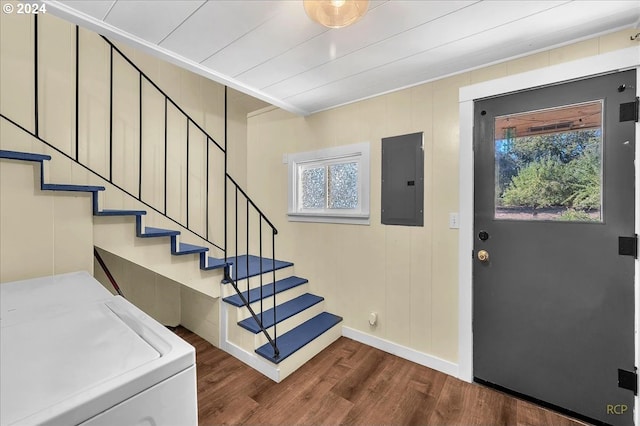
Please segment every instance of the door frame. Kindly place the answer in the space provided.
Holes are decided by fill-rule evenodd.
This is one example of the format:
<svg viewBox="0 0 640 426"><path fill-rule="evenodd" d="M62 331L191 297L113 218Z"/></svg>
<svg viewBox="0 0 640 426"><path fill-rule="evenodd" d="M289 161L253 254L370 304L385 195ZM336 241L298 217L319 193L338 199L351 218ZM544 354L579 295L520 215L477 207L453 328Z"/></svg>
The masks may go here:
<svg viewBox="0 0 640 426"><path fill-rule="evenodd" d="M459 88L459 124L460 136L459 159L459 250L458 254L459 266L458 347L458 378L468 382L473 382L473 332L472 328L473 314L473 267L472 256L474 231L473 227L474 209L474 163L473 146L474 100L492 96L496 96L540 86L548 85L620 70L636 69L636 96L640 96L640 46L632 47L505 77ZM636 205L640 198L640 124L636 122L635 183ZM636 309L635 324L635 365L640 367L640 310ZM640 259L636 259L634 275L635 308L640 307ZM640 396L635 396L634 423L640 426ZM640 207L635 211L635 232L640 235Z"/></svg>

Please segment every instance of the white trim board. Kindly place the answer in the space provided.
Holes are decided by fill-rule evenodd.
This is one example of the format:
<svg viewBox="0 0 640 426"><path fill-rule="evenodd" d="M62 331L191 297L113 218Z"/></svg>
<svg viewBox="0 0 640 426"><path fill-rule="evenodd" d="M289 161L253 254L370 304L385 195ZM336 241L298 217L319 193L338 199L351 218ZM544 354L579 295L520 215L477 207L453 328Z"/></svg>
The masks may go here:
<svg viewBox="0 0 640 426"><path fill-rule="evenodd" d="M230 354L247 365L256 370L275 382L280 382L280 372L278 367L264 359L255 353L249 352L236 345L228 340L228 309L227 304L220 299L219 319L220 329L220 334L219 339L220 345L220 349ZM221 289L219 294L223 294ZM220 284L222 287L224 284Z"/></svg>
<svg viewBox="0 0 640 426"><path fill-rule="evenodd" d="M640 46L624 49L485 82L461 88L459 92L460 132L459 171L460 220L459 243L459 315L458 378L469 382L473 381L472 288L472 259L470 255L473 249L473 196L474 192L473 167L473 100L477 99L501 95L540 86L551 85L567 81L620 70L637 68L636 94L640 97ZM636 366L640 366L640 287L640 260L636 260L634 281L636 310L635 323L635 352ZM640 200L640 124L636 124L636 154L635 163L636 183L635 188L636 206ZM635 425L640 425L640 397L635 396ZM640 208L636 207L635 217L635 232L640 234Z"/></svg>
<svg viewBox="0 0 640 426"><path fill-rule="evenodd" d="M456 377L458 376L458 365L451 362L401 345L363 332L343 325L342 330L342 336L346 337L359 342L391 354L418 364L444 373Z"/></svg>

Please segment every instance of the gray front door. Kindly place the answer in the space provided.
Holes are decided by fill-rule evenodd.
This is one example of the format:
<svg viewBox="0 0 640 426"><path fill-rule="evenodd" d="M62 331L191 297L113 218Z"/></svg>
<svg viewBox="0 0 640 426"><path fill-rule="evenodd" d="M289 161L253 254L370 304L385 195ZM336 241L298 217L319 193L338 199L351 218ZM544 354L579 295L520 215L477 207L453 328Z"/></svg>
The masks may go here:
<svg viewBox="0 0 640 426"><path fill-rule="evenodd" d="M635 101L635 69L479 101L474 104L474 181L473 366L476 380L503 388L591 419L617 425L633 425L633 392L618 386L618 369L634 371L634 257L618 254L619 236L634 236L634 182L635 122L620 120L620 105Z"/></svg>

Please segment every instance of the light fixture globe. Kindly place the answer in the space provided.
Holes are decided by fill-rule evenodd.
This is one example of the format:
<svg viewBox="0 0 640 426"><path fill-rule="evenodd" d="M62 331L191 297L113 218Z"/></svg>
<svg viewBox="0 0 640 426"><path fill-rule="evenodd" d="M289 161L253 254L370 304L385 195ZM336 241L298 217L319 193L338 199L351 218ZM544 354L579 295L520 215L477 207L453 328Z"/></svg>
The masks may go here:
<svg viewBox="0 0 640 426"><path fill-rule="evenodd" d="M369 0L303 0L304 8L308 16L313 20L329 28L341 28L349 25L355 22L365 14L368 8Z"/></svg>

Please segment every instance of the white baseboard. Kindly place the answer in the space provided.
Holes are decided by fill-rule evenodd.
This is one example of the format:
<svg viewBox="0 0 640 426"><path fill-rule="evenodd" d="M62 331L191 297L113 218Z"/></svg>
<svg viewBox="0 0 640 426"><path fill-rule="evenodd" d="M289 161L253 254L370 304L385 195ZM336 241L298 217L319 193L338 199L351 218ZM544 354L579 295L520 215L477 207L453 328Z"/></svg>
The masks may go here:
<svg viewBox="0 0 640 426"><path fill-rule="evenodd" d="M410 361L455 377L458 377L458 364L453 363L442 359L401 345L384 339L373 336L349 327L343 326L342 331L343 336L357 341Z"/></svg>
<svg viewBox="0 0 640 426"><path fill-rule="evenodd" d="M222 349L231 355L267 377L275 382L280 382L280 373L279 368L263 359L257 355L248 352L233 343L227 341L222 343Z"/></svg>

